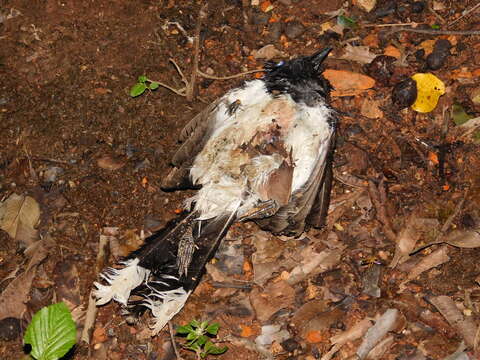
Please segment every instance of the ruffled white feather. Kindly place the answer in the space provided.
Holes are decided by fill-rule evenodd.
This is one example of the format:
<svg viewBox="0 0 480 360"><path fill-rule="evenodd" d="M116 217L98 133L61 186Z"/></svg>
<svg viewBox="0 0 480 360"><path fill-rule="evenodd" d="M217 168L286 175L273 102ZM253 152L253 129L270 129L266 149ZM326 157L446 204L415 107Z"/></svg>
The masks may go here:
<svg viewBox="0 0 480 360"><path fill-rule="evenodd" d="M96 304L101 305L105 304L112 300L112 299L126 306L131 291L143 283L148 277L151 271L138 265L140 259L136 258L120 263L126 267L119 269L109 268L100 275L109 285L104 285L97 282L93 283L97 290L94 290L94 295L97 299Z"/></svg>

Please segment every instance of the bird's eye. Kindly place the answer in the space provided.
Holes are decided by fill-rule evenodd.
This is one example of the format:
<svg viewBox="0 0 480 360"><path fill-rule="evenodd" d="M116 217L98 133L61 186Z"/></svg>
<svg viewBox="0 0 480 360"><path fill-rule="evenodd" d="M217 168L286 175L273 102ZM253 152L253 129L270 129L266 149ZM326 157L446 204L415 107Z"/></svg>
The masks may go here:
<svg viewBox="0 0 480 360"><path fill-rule="evenodd" d="M279 62L274 66L279 67L280 67L284 65L285 63L283 60Z"/></svg>

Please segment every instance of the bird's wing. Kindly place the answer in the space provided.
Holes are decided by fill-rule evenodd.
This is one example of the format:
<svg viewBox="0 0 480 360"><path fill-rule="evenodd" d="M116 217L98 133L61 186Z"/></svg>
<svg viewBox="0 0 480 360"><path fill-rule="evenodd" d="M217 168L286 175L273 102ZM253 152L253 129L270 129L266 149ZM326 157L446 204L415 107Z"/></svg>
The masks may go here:
<svg viewBox="0 0 480 360"><path fill-rule="evenodd" d="M323 226L329 203L329 199L332 181L332 161L335 139L335 130L333 130L330 137L322 144L327 152L325 161L318 160L307 182L299 189L294 191L288 204L280 207L274 216L267 218L255 220L261 227L274 233L297 236L303 232L306 223L315 227L319 227Z"/></svg>
<svg viewBox="0 0 480 360"><path fill-rule="evenodd" d="M162 189L167 190L177 190L192 187L189 175L189 171L193 161L196 156L202 149L210 136L214 126L215 117L212 115L223 98L219 98L188 122L181 132L178 140L182 143L172 158L173 167L170 172L165 178L162 183Z"/></svg>

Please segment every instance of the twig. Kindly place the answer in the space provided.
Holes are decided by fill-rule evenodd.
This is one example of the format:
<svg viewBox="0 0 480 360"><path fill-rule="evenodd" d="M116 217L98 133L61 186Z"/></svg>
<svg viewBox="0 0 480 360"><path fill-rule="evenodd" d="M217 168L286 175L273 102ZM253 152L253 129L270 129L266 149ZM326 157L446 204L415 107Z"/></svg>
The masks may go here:
<svg viewBox="0 0 480 360"><path fill-rule="evenodd" d="M417 26L425 23L419 23L412 22L408 23L396 23L378 24L362 24L362 27L389 27L406 26L413 26L411 27Z"/></svg>
<svg viewBox="0 0 480 360"><path fill-rule="evenodd" d="M262 69L257 69L255 70L251 70L244 72L228 76L219 77L207 74L199 70L197 70L197 74L205 78L215 80L227 80L236 78L244 76L250 74L254 73L263 72L266 70Z"/></svg>
<svg viewBox="0 0 480 360"><path fill-rule="evenodd" d="M169 58L169 61L173 64L180 76L182 81L185 85L186 86L188 86L189 83L178 64L177 64L173 58Z"/></svg>
<svg viewBox="0 0 480 360"><path fill-rule="evenodd" d="M90 344L90 340L92 335L96 317L98 311L93 294L93 289L89 296L89 300L85 318L84 328L81 335L81 340L87 344ZM95 269L95 273L97 274L104 268L108 258L109 254L109 237L100 234L99 247L96 260Z"/></svg>
<svg viewBox="0 0 480 360"><path fill-rule="evenodd" d="M400 32L403 31L423 34L440 35L464 35L468 36L469 35L480 35L480 30L468 30L462 31L448 30L420 29L404 28L400 28L398 29L393 29L390 33Z"/></svg>
<svg viewBox="0 0 480 360"><path fill-rule="evenodd" d="M175 353L176 359L182 359L176 346L176 345L174 337L174 331L171 320L170 322L169 320L168 322L170 337L173 349Z"/></svg>
<svg viewBox="0 0 480 360"><path fill-rule="evenodd" d="M397 237L395 233L392 228L391 224L387 215L385 206L386 200L386 194L384 186L384 182L383 177L378 187L374 183L372 180L369 180L369 192L371 200L377 211L377 216L378 220L382 223L384 232L387 237L390 241L396 242Z"/></svg>
<svg viewBox="0 0 480 360"><path fill-rule="evenodd" d="M195 33L194 50L194 54L193 67L190 82L187 86L186 93L186 97L188 101L192 101L194 97L195 87L197 74L198 70L198 66L200 54L200 36L201 28L203 21L207 15L207 7L209 3L205 2L200 9L198 18Z"/></svg>
<svg viewBox="0 0 480 360"><path fill-rule="evenodd" d="M447 27L449 27L453 25L463 18L465 17L479 8L480 8L480 2L476 4L476 5L469 9L464 11L462 15L458 18L448 24Z"/></svg>

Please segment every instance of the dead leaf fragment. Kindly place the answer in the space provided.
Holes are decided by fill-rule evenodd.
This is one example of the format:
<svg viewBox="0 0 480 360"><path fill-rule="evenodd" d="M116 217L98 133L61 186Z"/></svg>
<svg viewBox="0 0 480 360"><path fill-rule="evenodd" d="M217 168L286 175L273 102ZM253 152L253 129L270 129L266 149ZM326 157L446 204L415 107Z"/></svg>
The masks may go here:
<svg viewBox="0 0 480 360"><path fill-rule="evenodd" d="M261 59L270 60L274 58L284 57L283 56L283 52L275 48L274 44L269 44L257 50L252 50L252 54L255 59Z"/></svg>
<svg viewBox="0 0 480 360"><path fill-rule="evenodd" d="M470 230L466 231L456 230L449 234L443 241L448 244L456 247L465 248L475 248L480 247L480 234L478 230Z"/></svg>
<svg viewBox="0 0 480 360"><path fill-rule="evenodd" d="M439 296L428 299L438 310L447 321L463 338L467 346L473 348L475 344L475 335L477 331L477 327L471 317L465 317L457 307L454 301L450 297L446 296Z"/></svg>
<svg viewBox="0 0 480 360"><path fill-rule="evenodd" d="M8 233L13 239L18 241L27 247L29 246L38 239L38 231L34 228L38 222L40 217L40 207L36 200L30 196L18 195L14 193L6 200L0 204L0 228Z"/></svg>
<svg viewBox="0 0 480 360"><path fill-rule="evenodd" d="M293 303L295 296L295 290L285 281L279 281L279 282L268 285L263 292L256 288L250 294L250 302L255 311L258 320L262 322L268 320L273 314L282 309L290 307Z"/></svg>
<svg viewBox="0 0 480 360"><path fill-rule="evenodd" d="M377 0L354 0L353 2L355 6L356 6L362 9L367 12L368 12L372 11L375 7L377 2Z"/></svg>
<svg viewBox="0 0 480 360"><path fill-rule="evenodd" d="M357 62L361 64L368 64L377 56L370 52L370 48L367 46L354 46L347 44L345 48L345 53L339 58L346 60Z"/></svg>
<svg viewBox="0 0 480 360"><path fill-rule="evenodd" d="M357 350L357 354L360 359L364 359L369 353L382 339L387 333L394 330L399 327L399 323L401 319L400 312L396 309L389 309L376 321L375 325L368 329L360 346Z"/></svg>
<svg viewBox="0 0 480 360"><path fill-rule="evenodd" d="M372 88L375 84L375 80L368 76L358 73L342 70L337 70L327 69L322 75L330 82L334 89L332 92L332 96L354 96L359 94L363 92L368 89Z"/></svg>
<svg viewBox="0 0 480 360"><path fill-rule="evenodd" d="M118 158L113 157L113 156L106 155L97 159L97 165L101 168L107 170L114 171L119 169L123 167L126 163L126 161Z"/></svg>
<svg viewBox="0 0 480 360"><path fill-rule="evenodd" d="M373 119L383 118L383 111L379 108L380 101L371 99L369 98L365 98L362 104L361 110L361 114L366 117Z"/></svg>
<svg viewBox="0 0 480 360"><path fill-rule="evenodd" d="M0 295L0 320L10 317L21 319L26 309L26 304L33 280L36 274L37 266L49 255L45 245L48 240L44 239L36 242L32 245L35 249L25 271L11 282Z"/></svg>

